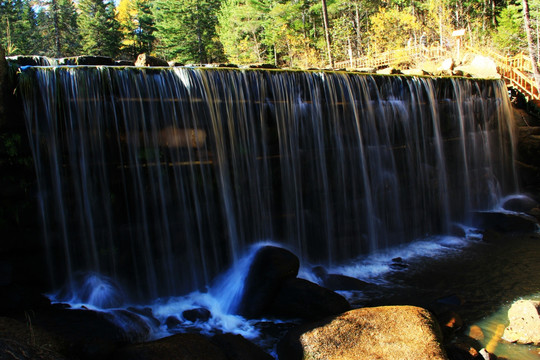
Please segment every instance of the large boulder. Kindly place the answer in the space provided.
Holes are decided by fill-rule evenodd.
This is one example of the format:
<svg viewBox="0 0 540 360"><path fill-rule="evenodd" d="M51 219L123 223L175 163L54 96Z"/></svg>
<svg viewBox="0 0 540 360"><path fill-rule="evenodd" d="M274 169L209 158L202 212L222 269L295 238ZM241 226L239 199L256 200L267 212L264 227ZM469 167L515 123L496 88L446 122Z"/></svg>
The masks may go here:
<svg viewBox="0 0 540 360"><path fill-rule="evenodd" d="M519 300L512 304L508 312L509 325L504 331L502 338L507 341L511 342L515 342L523 344L529 344L540 345L540 301L524 300Z"/></svg>
<svg viewBox="0 0 540 360"><path fill-rule="evenodd" d="M207 338L199 334L178 334L154 341L126 346L114 352L110 358L118 360L143 360L166 359L189 360L228 360L224 352Z"/></svg>
<svg viewBox="0 0 540 360"><path fill-rule="evenodd" d="M458 66L453 70L458 70L466 74L469 74L476 78L497 79L501 78L496 65L493 59L483 56L477 55L469 62L464 60L464 65Z"/></svg>
<svg viewBox="0 0 540 360"><path fill-rule="evenodd" d="M271 246L265 246L258 250L254 257L246 278L242 297L236 313L248 318L255 318L264 315L283 285L283 283L287 280L296 278L299 268L299 259L291 252L282 248Z"/></svg>
<svg viewBox="0 0 540 360"><path fill-rule="evenodd" d="M303 279L296 278L287 280L283 285L267 311L267 315L273 315L278 317L299 318L309 320L316 320L327 317L331 315L340 314L351 309L350 305L344 297L330 290Z"/></svg>
<svg viewBox="0 0 540 360"><path fill-rule="evenodd" d="M441 344L441 334L438 324L427 310L418 307L408 306L388 306L382 307L355 309L333 318L329 318L315 324L304 326L290 332L278 345L279 360L322 359L328 360L365 359L385 359L446 360L447 356Z"/></svg>
<svg viewBox="0 0 540 360"><path fill-rule="evenodd" d="M169 63L166 61L162 59L155 57L149 55L145 53L139 55L135 63L135 66L152 66L169 67Z"/></svg>
<svg viewBox="0 0 540 360"><path fill-rule="evenodd" d="M537 208L539 204L533 199L527 196L516 196L518 197L513 197L505 201L502 206L504 209L517 212L522 212L526 213L530 211L535 208Z"/></svg>

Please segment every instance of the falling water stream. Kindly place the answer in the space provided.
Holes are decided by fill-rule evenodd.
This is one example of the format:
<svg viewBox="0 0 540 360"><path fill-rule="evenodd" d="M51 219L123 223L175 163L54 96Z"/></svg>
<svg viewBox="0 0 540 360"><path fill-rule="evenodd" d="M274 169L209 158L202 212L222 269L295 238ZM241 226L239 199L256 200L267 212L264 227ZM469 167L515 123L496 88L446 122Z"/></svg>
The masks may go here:
<svg viewBox="0 0 540 360"><path fill-rule="evenodd" d="M124 289L118 296L138 303L159 300L154 310L158 317L179 309L173 298L190 293L217 313L231 314L235 292L218 281L240 269L250 248L266 241L288 248L300 257L302 264L320 264L349 274L356 265L369 274L378 256L406 247L417 254L432 251L417 244L428 244L445 249L458 247L472 238L448 238L455 223L469 224L471 211L493 208L504 195L518 191L513 159L512 116L503 81L368 75L348 73L222 69L47 66L21 68L19 83L38 180L38 198L52 281L64 300L89 300L80 287L92 276L114 282ZM230 328L242 329L238 318L230 314ZM98 300L100 307L114 306L116 301ZM99 286L105 300L113 287Z"/></svg>

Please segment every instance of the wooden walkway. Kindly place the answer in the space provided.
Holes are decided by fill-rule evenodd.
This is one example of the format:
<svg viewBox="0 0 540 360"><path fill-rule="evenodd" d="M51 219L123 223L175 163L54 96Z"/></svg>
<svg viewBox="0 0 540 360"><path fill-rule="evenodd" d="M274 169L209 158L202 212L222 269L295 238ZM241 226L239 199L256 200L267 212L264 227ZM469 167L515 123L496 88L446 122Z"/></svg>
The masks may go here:
<svg viewBox="0 0 540 360"><path fill-rule="evenodd" d="M498 68L499 72L509 87L513 87L520 91L529 100L540 100L540 93L538 84L532 73L531 61L529 57L521 53L515 56L503 56L491 50L487 49L480 50L476 48L468 46L464 46L463 52L468 52L488 57L494 60ZM411 47L389 51L373 56L366 56L336 63L335 68L360 69L376 69L403 64L414 63L420 63L426 61L441 61L447 58L451 58L453 54L449 51L436 47L429 48L418 45Z"/></svg>

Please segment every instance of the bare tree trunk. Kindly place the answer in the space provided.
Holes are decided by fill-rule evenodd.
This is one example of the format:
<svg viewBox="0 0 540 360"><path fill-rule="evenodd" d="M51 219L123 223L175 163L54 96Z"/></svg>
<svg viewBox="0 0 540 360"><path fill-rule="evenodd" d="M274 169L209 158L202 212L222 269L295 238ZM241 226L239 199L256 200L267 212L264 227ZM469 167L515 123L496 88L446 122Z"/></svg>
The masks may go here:
<svg viewBox="0 0 540 360"><path fill-rule="evenodd" d="M322 6L324 25L326 41L327 44L328 58L330 64L330 68L334 66L333 60L331 52L331 42L329 30L329 24L326 0L321 0L322 2Z"/></svg>
<svg viewBox="0 0 540 360"><path fill-rule="evenodd" d="M361 42L360 13L359 9L358 0L355 4L355 15L356 35L356 56L360 58L361 52Z"/></svg>
<svg viewBox="0 0 540 360"><path fill-rule="evenodd" d="M535 79L535 80L540 88L540 75L538 67L538 61L534 47L532 31L531 32L530 16L529 11L528 0L522 0L523 8L524 25L527 37L529 53L531 60L532 69Z"/></svg>

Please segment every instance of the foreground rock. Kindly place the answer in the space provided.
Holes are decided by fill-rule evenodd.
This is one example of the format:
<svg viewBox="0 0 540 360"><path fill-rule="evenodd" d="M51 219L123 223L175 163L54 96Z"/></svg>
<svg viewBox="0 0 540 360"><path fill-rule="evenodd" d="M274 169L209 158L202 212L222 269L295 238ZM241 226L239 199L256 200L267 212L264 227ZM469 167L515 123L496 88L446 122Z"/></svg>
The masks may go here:
<svg viewBox="0 0 540 360"><path fill-rule="evenodd" d="M447 356L441 344L442 337L437 323L429 312L422 308L410 306L384 306L386 307L364 308L350 311L336 317L308 326L291 331L278 346L279 360L314 359L328 360L337 359L385 359L446 360Z"/></svg>
<svg viewBox="0 0 540 360"><path fill-rule="evenodd" d="M330 315L338 314L350 309L350 305L344 297L332 291L306 280L296 278L299 268L299 259L292 253L286 249L270 246L265 246L256 253L249 270L245 281L244 290L237 313L247 318L258 318L266 316L274 316L292 318L300 318L310 320L320 319Z"/></svg>
<svg viewBox="0 0 540 360"><path fill-rule="evenodd" d="M113 353L111 358L117 360L144 360L167 359L204 360L272 360L272 357L257 346L240 335L226 334L215 335L211 339L199 334L179 334L153 341L144 343L128 345L120 349Z"/></svg>
<svg viewBox="0 0 540 360"><path fill-rule="evenodd" d="M525 300L521 300L515 302L508 311L509 325L504 331L502 338L507 341L511 342L515 342L523 344L529 344L540 345L540 317L539 313L540 309L540 301Z"/></svg>
<svg viewBox="0 0 540 360"><path fill-rule="evenodd" d="M239 314L249 318L262 316L279 291L283 283L287 280L296 278L299 268L299 259L292 253L287 250L281 248L270 246L265 246L258 251L253 260L244 284L244 293L238 309Z"/></svg>
<svg viewBox="0 0 540 360"><path fill-rule="evenodd" d="M271 304L267 311L268 314L279 317L292 318L300 318L306 320L316 320L330 315L343 313L351 308L347 300L339 294L306 280L297 278L291 279L285 282Z"/></svg>
<svg viewBox="0 0 540 360"><path fill-rule="evenodd" d="M154 341L127 346L116 351L111 358L118 360L143 360L166 359L213 360L228 360L224 352L202 335L198 334L179 334Z"/></svg>
<svg viewBox="0 0 540 360"><path fill-rule="evenodd" d="M67 358L45 348L29 344L22 343L17 341L6 339L0 339L0 359L21 360L63 360Z"/></svg>

